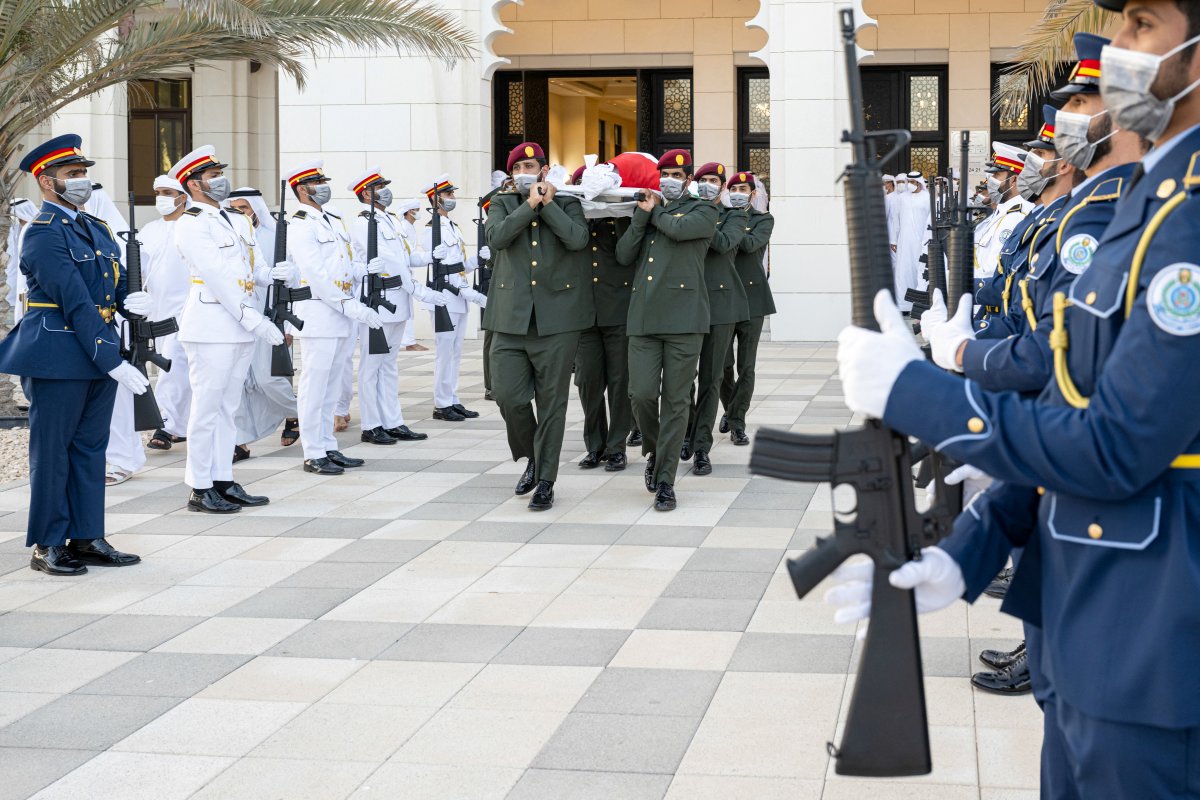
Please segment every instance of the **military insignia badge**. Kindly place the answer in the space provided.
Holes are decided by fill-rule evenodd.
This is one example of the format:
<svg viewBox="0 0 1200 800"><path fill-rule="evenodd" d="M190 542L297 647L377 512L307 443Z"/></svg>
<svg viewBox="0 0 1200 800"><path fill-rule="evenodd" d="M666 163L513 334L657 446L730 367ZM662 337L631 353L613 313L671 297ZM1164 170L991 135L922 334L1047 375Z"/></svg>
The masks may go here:
<svg viewBox="0 0 1200 800"><path fill-rule="evenodd" d="M1062 265L1071 273L1077 275L1082 273L1089 267L1098 244L1095 238L1087 234L1078 234L1069 238L1063 245L1059 258Z"/></svg>
<svg viewBox="0 0 1200 800"><path fill-rule="evenodd" d="M1155 324L1163 330L1175 336L1190 336L1200 333L1200 266L1186 263L1177 263L1162 269L1151 282L1146 294L1149 313Z"/></svg>
<svg viewBox="0 0 1200 800"><path fill-rule="evenodd" d="M1000 232L999 241L1002 244L1008 240L1012 232L1011 229Z"/></svg>

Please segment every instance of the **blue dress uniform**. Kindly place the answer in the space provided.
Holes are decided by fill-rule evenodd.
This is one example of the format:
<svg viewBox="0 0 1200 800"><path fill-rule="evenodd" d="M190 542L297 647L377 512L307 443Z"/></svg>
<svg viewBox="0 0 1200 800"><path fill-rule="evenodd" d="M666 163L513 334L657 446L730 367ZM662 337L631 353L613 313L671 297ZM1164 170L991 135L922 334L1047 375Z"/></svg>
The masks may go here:
<svg viewBox="0 0 1200 800"><path fill-rule="evenodd" d="M105 454L117 384L107 373L122 364L120 341L113 315L123 304L126 292L118 245L108 227L98 219L47 201L24 235L19 266L28 283L26 314L0 345L0 371L21 376L24 390L30 401L30 443L31 497L26 546L55 547L104 537ZM19 166L36 177L46 169L70 164L93 165L80 152L81 137L65 134L32 150Z"/></svg>
<svg viewBox="0 0 1200 800"><path fill-rule="evenodd" d="M1154 150L1143 161L1144 175L1118 204L1088 268L1054 304L1055 378L1036 399L988 392L921 362L907 366L896 382L885 410L884 421L1038 498L1036 534L1020 523L1004 530L1013 546L1029 546L1009 593L1008 606L1047 632L1040 665L1058 698L1054 721L1072 769L1070 778L1081 797L1180 797L1197 791L1200 735L1200 556L1194 537L1200 517L1200 421L1195 399L1200 389L1200 264L1200 227L1200 129L1199 125ZM958 531L942 544L963 565L970 591L998 568L995 549L980 553L975 538ZM928 415L931 404L944 413Z"/></svg>
<svg viewBox="0 0 1200 800"><path fill-rule="evenodd" d="M981 340L999 339L1023 331L1020 317L1012 315L1014 304L1019 308L1019 297L1014 294L1017 279L1027 272L1031 240L1035 233L1046 225L1053 217L1054 208L1038 206L1016 226L1002 248L997 273L990 279L980 279L976 281L976 303L1001 309L980 319L976 327L976 339Z"/></svg>

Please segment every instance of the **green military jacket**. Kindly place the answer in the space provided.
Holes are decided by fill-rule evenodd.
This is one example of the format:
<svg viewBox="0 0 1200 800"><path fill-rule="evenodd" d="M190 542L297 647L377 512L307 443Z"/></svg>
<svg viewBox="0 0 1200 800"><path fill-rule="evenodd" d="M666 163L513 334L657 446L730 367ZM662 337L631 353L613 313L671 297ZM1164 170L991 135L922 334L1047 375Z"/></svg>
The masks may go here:
<svg viewBox="0 0 1200 800"><path fill-rule="evenodd" d="M770 213L750 210L749 219L745 224L745 235L740 244L735 260L736 269L742 280L748 299L751 318L767 316L775 313L776 309L763 264L765 251L774 228L774 218Z"/></svg>
<svg viewBox="0 0 1200 800"><path fill-rule="evenodd" d="M552 202L534 211L518 192L502 192L493 197L485 230L492 256L493 267L484 322L485 329L508 334L527 335L532 322L540 336L587 329L595 324L595 316L589 271L580 255L591 239L579 199L557 194Z"/></svg>
<svg viewBox="0 0 1200 800"><path fill-rule="evenodd" d="M657 207L650 213L637 208L628 229L618 242L616 251L617 263L635 267L626 333L631 336L697 333L708 333L710 328L710 306L704 280L704 264L710 241L715 233L719 212L713 203L686 196Z"/></svg>
<svg viewBox="0 0 1200 800"><path fill-rule="evenodd" d="M633 270L619 264L616 258L617 242L630 226L629 218L602 218L589 221L591 241L589 249L584 252L591 274L597 326L624 326L627 321L633 277Z"/></svg>
<svg viewBox="0 0 1200 800"><path fill-rule="evenodd" d="M750 309L746 290L735 268L735 260L749 223L746 211L742 209L720 208L720 217L705 260L705 278L710 306L710 325L732 324L750 319Z"/></svg>

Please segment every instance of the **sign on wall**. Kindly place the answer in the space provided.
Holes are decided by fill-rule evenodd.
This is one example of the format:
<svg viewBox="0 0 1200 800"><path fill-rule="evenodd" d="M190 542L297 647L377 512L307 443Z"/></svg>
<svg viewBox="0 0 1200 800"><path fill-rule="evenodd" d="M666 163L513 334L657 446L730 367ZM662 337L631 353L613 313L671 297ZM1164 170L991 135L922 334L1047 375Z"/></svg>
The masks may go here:
<svg viewBox="0 0 1200 800"><path fill-rule="evenodd" d="M984 167L991 155L991 145L989 131L985 130L971 130L968 157L969 189L979 182L985 179ZM952 130L950 137L950 165L952 169L957 170L961 162L960 146L961 138L961 130Z"/></svg>

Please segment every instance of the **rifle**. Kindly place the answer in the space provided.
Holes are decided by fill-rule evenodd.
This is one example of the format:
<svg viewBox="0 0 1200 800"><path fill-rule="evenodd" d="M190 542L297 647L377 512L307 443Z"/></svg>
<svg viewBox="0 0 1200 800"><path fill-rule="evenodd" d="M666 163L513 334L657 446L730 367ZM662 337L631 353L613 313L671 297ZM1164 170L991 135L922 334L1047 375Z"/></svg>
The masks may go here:
<svg viewBox="0 0 1200 800"><path fill-rule="evenodd" d="M480 251L486 244L486 213L492 197L501 190L502 186L494 189L478 200L478 215L475 221L477 228L477 247ZM474 278L474 286L475 290L486 296L490 288L492 269L490 259L486 260L478 256L478 264ZM487 310L480 308L481 322Z"/></svg>
<svg viewBox="0 0 1200 800"><path fill-rule="evenodd" d="M396 306L386 299L385 290L402 286L402 279L398 277L392 279L386 278L381 274L372 274L368 272L363 281L361 297L362 302L378 312L381 307L392 313L396 313ZM370 199L370 211L368 217L366 255L368 262L378 257L378 224L376 214L376 195L375 188L371 186ZM370 328L368 339L368 354L373 355L385 355L391 352L383 328Z"/></svg>
<svg viewBox="0 0 1200 800"><path fill-rule="evenodd" d="M953 317L957 310L960 298L971 291L974 281L974 227L968 202L966 181L968 166L968 153L970 141L970 131L962 130L960 145L960 176L958 196L953 203L946 248L948 274L944 288L948 316Z"/></svg>
<svg viewBox="0 0 1200 800"><path fill-rule="evenodd" d="M930 239L927 245L927 251L920 259L926 266L923 276L929 283L926 291L911 289L906 291L905 300L913 304L911 317L919 319L920 315L932 306L932 294L935 289L940 289L945 297L944 238L949 221L944 218L946 205L941 194L943 187L935 177L929 190L930 202ZM913 327L919 334L919 323Z"/></svg>
<svg viewBox="0 0 1200 800"><path fill-rule="evenodd" d="M155 322L141 315L127 314L121 330L121 342L122 356L143 374L147 375L147 363L152 363L164 371L171 371L171 361L156 351L154 339L179 332L178 324L174 317ZM137 238L134 192L128 194L130 230L118 234L126 243L125 265L127 294L143 291L140 243ZM135 431L159 430L165 424L150 386L143 394L134 396L134 413Z"/></svg>
<svg viewBox="0 0 1200 800"><path fill-rule="evenodd" d="M282 334L285 330L285 323L289 323L298 330L302 330L304 322L292 312L292 303L312 299L311 287L289 288L285 281L276 279L268 288L264 313ZM287 260L287 224L285 205L287 182L281 180L279 212L271 212L276 221L273 263L277 264ZM272 347L271 376L276 377L290 377L295 374L290 350L285 342Z"/></svg>
<svg viewBox="0 0 1200 800"><path fill-rule="evenodd" d="M441 217L437 192L435 187L432 202L430 227L431 231L431 257L432 278L427 283L428 287L435 291L448 290L457 295L458 290L449 285L445 278L452 272L457 272L443 266L439 260L432 254L441 244ZM433 306L435 333L452 332L455 328L447 309L443 306Z"/></svg>
<svg viewBox="0 0 1200 800"><path fill-rule="evenodd" d="M853 515L836 517L834 536L818 539L815 547L787 565L797 596L804 597L849 556L864 553L874 561L871 620L841 745L828 745L838 774L865 776L895 776L925 774L932 769L915 603L912 591L896 589L888 581L889 573L947 534L954 517L938 505L923 513L916 511L908 439L870 418L861 429L812 436L762 428L757 434L750 462L750 472L788 480L852 486L857 496ZM843 175L850 251L853 324L878 330L873 313L873 300L880 289L891 290L893 285L880 167L911 141L908 131L866 132L852 9L839 11L846 64L852 127L841 139L853 146L853 160ZM869 162L875 140L892 139L892 147L875 165Z"/></svg>

